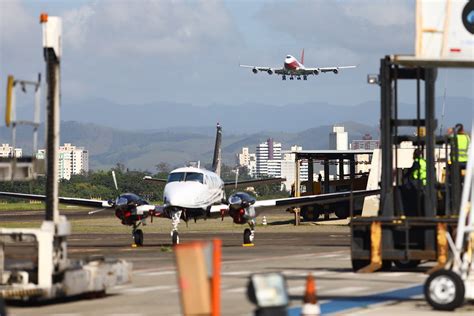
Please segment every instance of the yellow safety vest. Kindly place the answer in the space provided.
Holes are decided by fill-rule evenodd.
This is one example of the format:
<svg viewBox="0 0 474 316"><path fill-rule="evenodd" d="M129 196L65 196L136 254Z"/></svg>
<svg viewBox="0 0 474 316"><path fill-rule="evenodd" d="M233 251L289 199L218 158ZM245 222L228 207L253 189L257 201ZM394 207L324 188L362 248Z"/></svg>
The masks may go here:
<svg viewBox="0 0 474 316"><path fill-rule="evenodd" d="M457 138L458 156L458 161L461 162L467 162L468 158L468 149L470 141L469 136L466 134L457 134Z"/></svg>
<svg viewBox="0 0 474 316"><path fill-rule="evenodd" d="M426 169L427 163L426 165L426 160L422 158L416 158L415 161L418 162L419 168L412 171L412 178L416 180L420 179L424 187L426 184L426 178L427 174Z"/></svg>

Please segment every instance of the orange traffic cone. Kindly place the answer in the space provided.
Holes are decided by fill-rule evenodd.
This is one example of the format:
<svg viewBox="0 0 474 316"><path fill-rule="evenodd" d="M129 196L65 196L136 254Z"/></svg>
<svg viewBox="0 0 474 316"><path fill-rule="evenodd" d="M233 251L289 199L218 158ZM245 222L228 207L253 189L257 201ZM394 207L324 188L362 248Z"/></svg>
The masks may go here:
<svg viewBox="0 0 474 316"><path fill-rule="evenodd" d="M313 316L320 315L320 308L317 299L316 290L316 286L314 278L312 274L310 273L307 277L306 284L306 288L304 296L303 305L301 313L302 316Z"/></svg>

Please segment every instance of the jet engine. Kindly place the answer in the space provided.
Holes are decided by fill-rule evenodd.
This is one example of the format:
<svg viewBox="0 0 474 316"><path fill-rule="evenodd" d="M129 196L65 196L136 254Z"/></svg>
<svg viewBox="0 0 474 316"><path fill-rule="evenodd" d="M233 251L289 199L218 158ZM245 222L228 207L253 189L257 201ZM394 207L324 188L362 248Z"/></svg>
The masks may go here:
<svg viewBox="0 0 474 316"><path fill-rule="evenodd" d="M333 70L334 74L338 74L338 69L335 69Z"/></svg>
<svg viewBox="0 0 474 316"><path fill-rule="evenodd" d="M258 72L257 68L253 68L252 71L254 74L257 74Z"/></svg>
<svg viewBox="0 0 474 316"><path fill-rule="evenodd" d="M255 210L253 206L256 200L255 198L248 194L243 192L238 192L233 194L228 198L229 208L229 214L233 219L234 223L239 224L243 224L247 223L249 219L256 217Z"/></svg>
<svg viewBox="0 0 474 316"><path fill-rule="evenodd" d="M268 68L267 72L270 76L271 75L273 74L273 70L269 69Z"/></svg>
<svg viewBox="0 0 474 316"><path fill-rule="evenodd" d="M314 75L319 75L320 71L319 70L315 70L313 71Z"/></svg>

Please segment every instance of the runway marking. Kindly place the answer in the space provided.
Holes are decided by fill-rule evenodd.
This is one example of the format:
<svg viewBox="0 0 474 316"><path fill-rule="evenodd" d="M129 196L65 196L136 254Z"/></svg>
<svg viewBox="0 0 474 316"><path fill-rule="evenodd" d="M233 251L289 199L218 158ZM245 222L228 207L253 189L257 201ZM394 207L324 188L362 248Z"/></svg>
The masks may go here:
<svg viewBox="0 0 474 316"><path fill-rule="evenodd" d="M363 291L369 289L368 287L361 287L355 286L353 287L346 287L338 288L326 291L323 293L324 295L328 294L341 293L347 293L354 294L354 292L356 293L360 291Z"/></svg>
<svg viewBox="0 0 474 316"><path fill-rule="evenodd" d="M408 287L364 296L356 296L349 298L344 298L335 300L331 300L325 303L320 305L321 309L321 314L325 314L342 313L340 312L358 308L366 308L373 305L379 305L383 303L386 304L390 302L406 300L420 295L423 291L423 285L416 285ZM301 313L301 307L288 308L288 316L299 316Z"/></svg>
<svg viewBox="0 0 474 316"><path fill-rule="evenodd" d="M249 271L236 271L234 272L221 272L221 275L224 276L234 276L245 275L249 275L253 272Z"/></svg>
<svg viewBox="0 0 474 316"><path fill-rule="evenodd" d="M143 272L137 273L134 275L143 276L157 276L168 275L172 275L176 274L176 271L158 271L154 272Z"/></svg>
<svg viewBox="0 0 474 316"><path fill-rule="evenodd" d="M122 290L121 292L128 293L141 293L153 291L166 290L172 291L176 289L176 286L171 285L168 285L164 286L154 286L135 288L131 288Z"/></svg>

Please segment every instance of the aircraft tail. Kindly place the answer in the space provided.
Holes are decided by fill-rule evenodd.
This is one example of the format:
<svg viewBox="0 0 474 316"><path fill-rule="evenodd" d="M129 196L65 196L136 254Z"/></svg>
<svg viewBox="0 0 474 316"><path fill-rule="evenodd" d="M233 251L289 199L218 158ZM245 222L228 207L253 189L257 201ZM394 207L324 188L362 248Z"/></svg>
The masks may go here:
<svg viewBox="0 0 474 316"><path fill-rule="evenodd" d="M221 150L222 132L222 128L218 122L216 128L217 129L216 134L214 153L212 167L213 170L219 177L221 173Z"/></svg>
<svg viewBox="0 0 474 316"><path fill-rule="evenodd" d="M301 63L302 64L304 65L304 47L302 50L301 57L301 61L300 59Z"/></svg>

